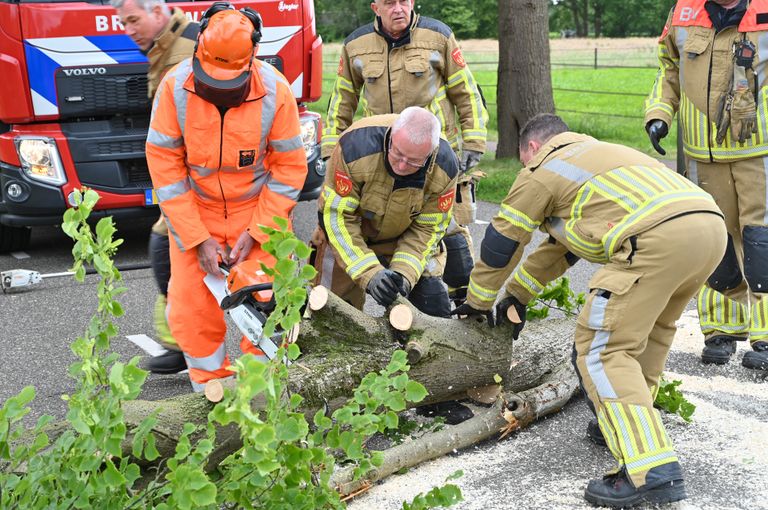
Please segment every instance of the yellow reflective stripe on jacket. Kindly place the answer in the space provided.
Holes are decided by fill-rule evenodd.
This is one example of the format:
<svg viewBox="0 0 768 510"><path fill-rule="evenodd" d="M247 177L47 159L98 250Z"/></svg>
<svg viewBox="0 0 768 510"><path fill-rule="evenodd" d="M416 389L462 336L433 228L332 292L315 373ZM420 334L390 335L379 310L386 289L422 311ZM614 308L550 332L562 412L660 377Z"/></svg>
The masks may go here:
<svg viewBox="0 0 768 510"><path fill-rule="evenodd" d="M488 117L486 109L483 105L479 90L473 76L465 68L448 77L446 87L449 89L463 83L466 92L472 99L470 103L472 107L472 130L462 131L462 137L464 141L473 140L485 140L487 135L487 125Z"/></svg>
<svg viewBox="0 0 768 510"><path fill-rule="evenodd" d="M450 222L451 217L451 213L422 213L415 218L414 222L419 224L433 226L431 237L426 242L424 250L420 253L418 257L406 252L398 251L393 255L392 262L399 261L403 262L409 265L419 274L423 272L428 258L435 252L438 244L444 235Z"/></svg>
<svg viewBox="0 0 768 510"><path fill-rule="evenodd" d="M473 279L471 274L469 283L468 288L469 293L479 300L492 303L495 301L498 294L498 290L494 291L481 286Z"/></svg>
<svg viewBox="0 0 768 510"><path fill-rule="evenodd" d="M339 110L343 100L343 96L342 91L346 91L350 93L355 94L354 88L352 82L341 76L337 76L335 81L333 90L330 98L326 126L323 130L322 144L331 146L336 144L341 133L338 132L338 120Z"/></svg>
<svg viewBox="0 0 768 510"><path fill-rule="evenodd" d="M359 205L359 201L351 197L343 197L335 192L332 188L325 186L323 192L324 198L323 219L328 239L344 263L346 271L353 280L367 269L379 263L373 252L366 252L354 243L345 223L344 213L354 213Z"/></svg>
<svg viewBox="0 0 768 510"><path fill-rule="evenodd" d="M656 110L660 110L674 117L674 109L672 105L664 101L663 94L663 84L666 77L667 66L671 65L666 60L672 60L676 65L679 59L672 58L665 44L661 43L658 46L659 67L653 87L649 96L646 100L646 114L651 111Z"/></svg>
<svg viewBox="0 0 768 510"><path fill-rule="evenodd" d="M504 203L503 202L499 211L498 216L513 225L520 228L529 233L533 232L541 223L540 221L535 221L528 216L523 212Z"/></svg>
<svg viewBox="0 0 768 510"><path fill-rule="evenodd" d="M619 241L623 241L624 235L631 227L667 204L679 201L698 198L712 201L711 196L680 175L654 168L637 166L616 169L597 176L586 182L578 192L571 211L571 216L565 227L567 240L586 257L595 261L608 261L618 246ZM585 208L596 195L611 201L628 213L605 234L599 243L585 239L579 234L576 226L583 218Z"/></svg>

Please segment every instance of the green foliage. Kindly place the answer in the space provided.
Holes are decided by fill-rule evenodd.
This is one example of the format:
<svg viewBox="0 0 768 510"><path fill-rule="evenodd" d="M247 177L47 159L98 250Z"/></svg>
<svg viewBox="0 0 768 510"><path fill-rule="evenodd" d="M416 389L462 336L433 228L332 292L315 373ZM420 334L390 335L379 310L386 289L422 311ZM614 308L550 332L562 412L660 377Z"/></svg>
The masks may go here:
<svg viewBox="0 0 768 510"><path fill-rule="evenodd" d="M51 444L46 426L53 419L46 415L40 419L30 434L25 435L22 421L35 394L34 388L28 387L5 403L0 412L0 484L4 489L0 494L0 508L125 508L137 497L131 488L140 475L140 468L133 460L151 460L157 457L153 437L149 432L156 417L150 415L138 428L131 444L136 459L124 458L121 446L129 434L123 419L122 402L137 397L147 373L137 367L138 357L126 363L117 361L117 356L109 352L110 340L118 333L112 319L123 314L122 306L115 298L125 291L112 258L122 241L112 239L116 230L111 218L103 218L97 223L95 237L86 221L99 198L95 191L89 190L84 193L74 192L77 206L65 212L62 230L75 241L73 249L75 279L84 282L86 265L94 267L100 278L97 289L98 301L97 312L92 318L84 334L76 339L70 347L78 359L68 370L76 382L76 392L63 398L68 402L67 420L71 426ZM31 442L21 441L32 436Z"/></svg>
<svg viewBox="0 0 768 510"><path fill-rule="evenodd" d="M570 316L577 315L581 307L585 302L585 297L584 293L574 293L570 287L568 277L562 277L548 284L532 302L528 304L526 314L527 319L541 319L547 317L551 309L559 310Z"/></svg>
<svg viewBox="0 0 768 510"><path fill-rule="evenodd" d="M450 507L462 501L463 497L459 488L453 484L447 484L441 487L436 487L432 489L426 494L418 494L411 503L404 502L402 506L402 510L422 510L432 508L439 508ZM460 470L455 472L446 478L446 482L463 476L463 471Z"/></svg>
<svg viewBox="0 0 768 510"><path fill-rule="evenodd" d="M659 382L659 389L654 402L655 407L659 408L667 412L681 416L687 422L692 422L691 417L695 411L696 407L693 403L689 402L678 388L683 383L680 380L668 381L662 376Z"/></svg>
<svg viewBox="0 0 768 510"><path fill-rule="evenodd" d="M84 334L71 345L78 359L69 369L78 386L68 397L67 429L52 443L48 435L51 416L42 417L30 433L22 423L36 392L29 386L0 407L0 508L144 508L157 510L240 508L299 509L344 508L338 494L330 485L331 474L338 462L353 466L356 478L382 463L382 453L368 453L363 446L369 435L399 427L398 413L428 394L422 385L409 379L405 351L396 351L385 369L365 376L349 401L329 416L317 410L310 425L305 416L301 396L290 392L288 385L288 369L282 360L294 360L300 355L298 345L282 345L275 359L265 365L250 354L238 359L233 368L239 382L211 412L204 431L186 423L173 456L154 466L154 479L143 478L138 462L154 462L160 457L152 431L159 418L152 414L131 431L126 428L121 403L137 398L147 374L136 366L138 358L122 364L110 350L110 339L118 333L111 320L124 312L116 297L125 290L112 258L121 241L113 241L115 229L110 217L98 221L95 237L86 221L99 197L94 191L75 192L77 207L66 212L62 228L74 240L75 278L82 283L86 265L95 267L99 275L97 311ZM261 246L279 260L272 271L277 307L270 328L286 331L300 320L299 311L306 297L305 285L315 270L301 263L309 254L308 247L287 230L287 221L276 219L278 228L264 228L270 240ZM206 469L215 444L217 426L237 426L244 445L220 464L218 470L210 474ZM416 499L408 508L430 508L462 499L457 487L448 484Z"/></svg>
<svg viewBox="0 0 768 510"><path fill-rule="evenodd" d="M590 36L620 37L639 36L655 36L659 35L671 8L676 0L662 0L654 2L648 2L644 0L624 0L620 1L602 0L550 0L549 31L559 33L564 30L576 29L577 25L574 15L576 10L582 11L587 3L587 12L588 32Z"/></svg>

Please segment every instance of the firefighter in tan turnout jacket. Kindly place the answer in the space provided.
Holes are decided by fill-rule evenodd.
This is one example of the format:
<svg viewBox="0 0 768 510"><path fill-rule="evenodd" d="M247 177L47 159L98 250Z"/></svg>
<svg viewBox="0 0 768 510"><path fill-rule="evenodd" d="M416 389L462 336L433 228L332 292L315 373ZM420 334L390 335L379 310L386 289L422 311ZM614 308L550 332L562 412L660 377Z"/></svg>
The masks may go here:
<svg viewBox="0 0 768 510"><path fill-rule="evenodd" d="M439 137L439 121L427 110L411 106L398 115L380 115L357 121L342 136L332 155L318 207L320 226L313 236L318 281L358 308L362 310L366 291L382 306L389 306L399 294L406 296L421 310L430 315L448 317L451 310L447 292L442 282L441 240L450 222L459 164L448 143Z"/></svg>
<svg viewBox="0 0 768 510"><path fill-rule="evenodd" d="M592 503L618 507L645 501L661 503L685 498L681 469L658 412L652 407L656 390L675 332L675 321L723 256L726 244L726 227L712 196L652 158L630 148L602 142L588 136L570 132L560 118L549 114L533 118L521 133L521 159L525 165L488 229L481 244L481 257L471 274L468 301L453 312L463 315L485 314L494 307L499 290L511 275L495 311L497 324L507 322L508 307L513 306L523 321L513 326L512 335L515 339L524 325L525 305L580 258L603 265L592 277L588 299L577 320L573 362L597 417L600 428L619 468L604 479L590 481L584 496ZM521 265L523 250L537 227L550 235Z"/></svg>
<svg viewBox="0 0 768 510"><path fill-rule="evenodd" d="M448 256L444 278L456 298L461 298L465 292L473 262L471 238L466 225L474 222L476 209L474 188L476 177L470 169L478 163L486 145L488 114L480 91L450 28L440 21L413 13L413 0L373 0L371 6L376 15L375 21L357 29L344 41L336 81L331 94L322 142L322 158L328 158L342 133L350 126L359 105L364 116L401 112L407 106L420 106L429 110L439 118L443 135L460 158L460 169L453 223L449 227L445 241Z"/></svg>
<svg viewBox="0 0 768 510"><path fill-rule="evenodd" d="M199 24L190 21L180 8L169 9L162 0L112 0L111 5L115 7L126 32L139 47L149 60L148 81L148 96L153 98L165 74L178 63L192 56L199 31ZM168 351L164 354L146 360L145 368L156 373L176 373L187 368L182 352L169 329L166 316L168 288L170 277L170 264L168 230L162 215L153 226L149 244L149 253L154 275L160 291L155 302L154 311L154 326L159 341Z"/></svg>
<svg viewBox="0 0 768 510"><path fill-rule="evenodd" d="M768 370L768 177L768 0L680 0L671 13L659 41L659 73L647 103L645 122L652 143L664 155L658 140L665 135L676 111L681 125L688 177L712 195L725 215L729 236L726 254L699 294L698 305L701 328L706 338L702 358L705 363L726 364L736 349L736 341L749 338L753 350L743 355L742 364L747 368Z"/></svg>

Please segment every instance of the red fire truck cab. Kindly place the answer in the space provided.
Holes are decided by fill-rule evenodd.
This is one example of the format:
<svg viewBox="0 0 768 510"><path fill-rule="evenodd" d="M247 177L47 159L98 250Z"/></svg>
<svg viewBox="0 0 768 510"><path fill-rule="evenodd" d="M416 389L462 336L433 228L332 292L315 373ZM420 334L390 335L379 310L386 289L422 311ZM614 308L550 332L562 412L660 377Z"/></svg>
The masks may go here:
<svg viewBox="0 0 768 510"><path fill-rule="evenodd" d="M147 59L125 32L108 0L80 1L0 0L0 252L23 250L29 243L31 226L59 224L64 210L72 205L72 190L85 186L100 192L97 215L111 215L117 219L158 215L145 157L145 142L150 116L150 102L147 96ZM320 99L322 78L322 41L316 32L313 0L234 0L236 7L250 5L259 11L265 23L257 56L273 65L287 77L299 106L303 140L310 170L300 199L316 198L322 184L324 168L320 159L320 116L307 110L305 103ZM213 2L175 2L168 5L181 8L196 22Z"/></svg>

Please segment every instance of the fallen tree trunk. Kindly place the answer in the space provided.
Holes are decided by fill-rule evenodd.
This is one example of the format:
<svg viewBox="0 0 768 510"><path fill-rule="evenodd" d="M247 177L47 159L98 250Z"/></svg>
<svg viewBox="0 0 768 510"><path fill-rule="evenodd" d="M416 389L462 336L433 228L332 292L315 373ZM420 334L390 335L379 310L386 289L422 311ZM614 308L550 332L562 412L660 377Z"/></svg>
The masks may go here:
<svg viewBox="0 0 768 510"><path fill-rule="evenodd" d="M513 348L510 328L491 328L474 320L443 319L423 315L404 299L400 303L412 309L413 321L409 331L398 331L391 327L386 318L375 318L361 312L331 293L326 305L302 322L298 342L303 354L289 369L291 391L302 395L308 414L324 407L332 411L345 403L366 373L384 369L395 349L406 348L411 365L410 378L423 384L429 393L423 404L466 398L468 390L493 384L496 373L501 377L504 397L486 413L457 427L449 427L445 434L464 437L459 443L434 439L452 445L447 451L467 446L491 436L508 423L502 416L505 399L509 406L516 402L516 427L524 427L537 417L558 410L573 394L577 385L569 360L573 320L555 319L530 323ZM160 401L133 401L125 404L124 411L129 429L154 411L159 412L155 433L161 458L172 456L179 436L185 423L205 424L212 405L202 394L189 394ZM241 445L238 432L233 426L217 431L217 445L210 464L212 468ZM409 466L427 459L420 453L407 462ZM379 469L374 479L379 479L392 471ZM465 429L474 430L468 434L451 432ZM391 455L403 457L399 449ZM344 487L343 477L337 480ZM399 464L395 471L407 465Z"/></svg>

